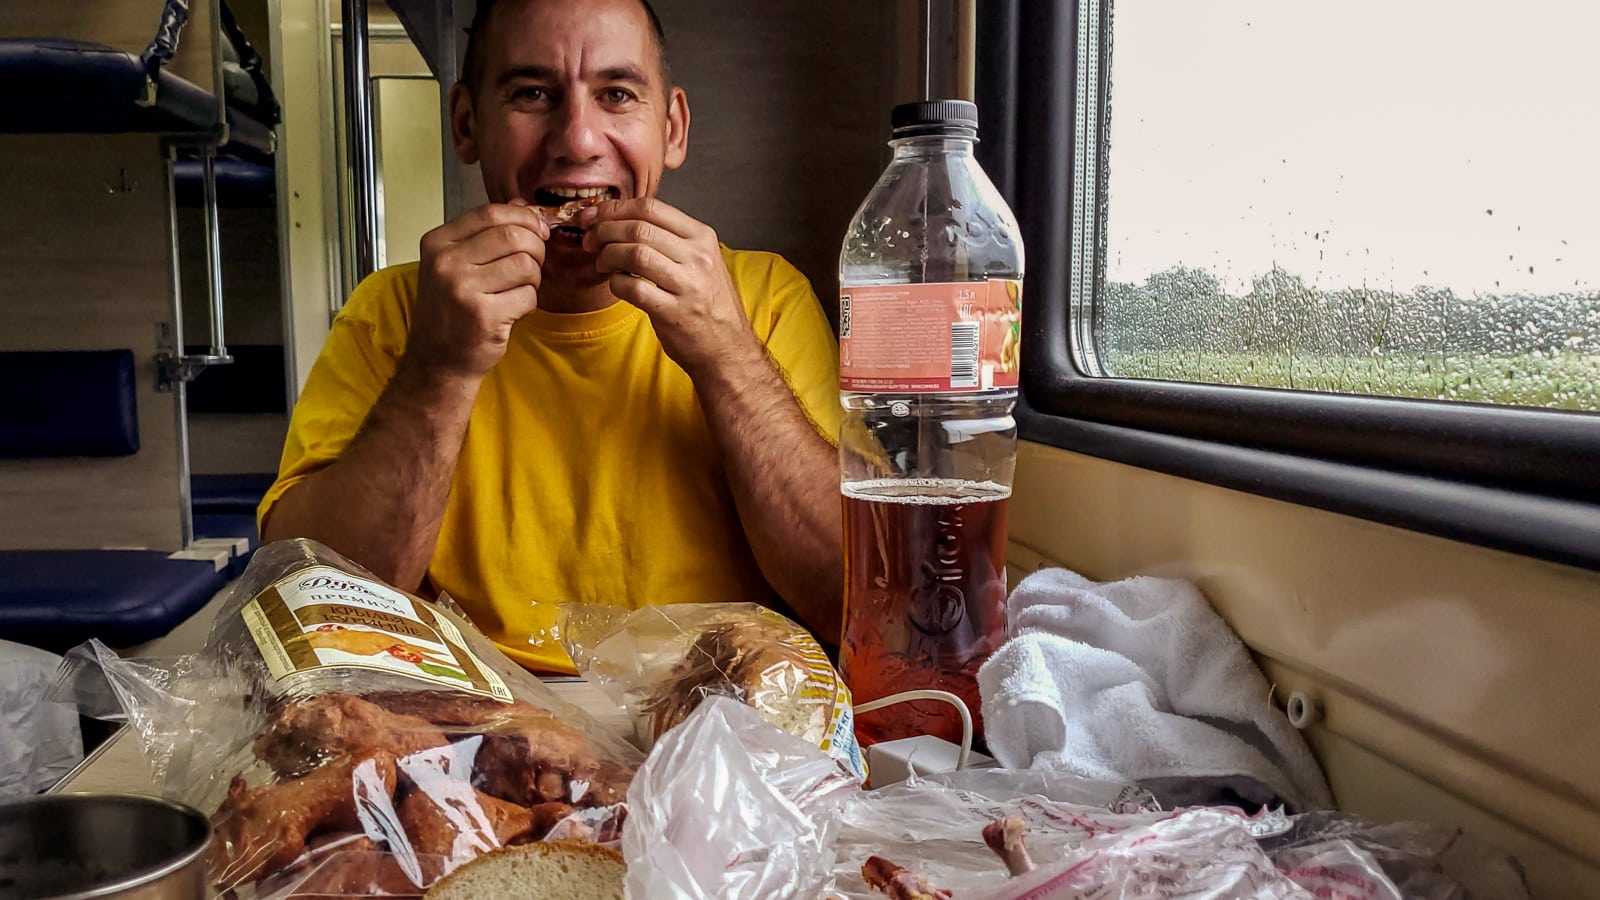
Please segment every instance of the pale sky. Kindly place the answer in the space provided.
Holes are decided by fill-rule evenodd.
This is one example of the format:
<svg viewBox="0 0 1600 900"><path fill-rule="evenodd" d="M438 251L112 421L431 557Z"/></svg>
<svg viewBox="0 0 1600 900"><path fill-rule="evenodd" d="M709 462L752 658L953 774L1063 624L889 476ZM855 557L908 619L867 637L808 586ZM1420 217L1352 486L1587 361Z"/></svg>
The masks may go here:
<svg viewBox="0 0 1600 900"><path fill-rule="evenodd" d="M1247 289L1251 276L1277 265L1325 288L1363 284L1408 289L1420 283L1450 287L1458 293L1588 291L1600 284L1600 2L1444 0L1124 0L1115 6L1110 173L1109 278L1133 282L1178 263L1211 269L1232 289Z"/></svg>

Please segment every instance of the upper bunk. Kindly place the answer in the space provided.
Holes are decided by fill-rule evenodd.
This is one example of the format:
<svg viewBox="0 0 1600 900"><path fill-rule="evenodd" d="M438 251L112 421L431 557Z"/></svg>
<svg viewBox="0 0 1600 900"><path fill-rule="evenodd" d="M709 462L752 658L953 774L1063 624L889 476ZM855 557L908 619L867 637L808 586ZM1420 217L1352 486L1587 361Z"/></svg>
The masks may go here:
<svg viewBox="0 0 1600 900"><path fill-rule="evenodd" d="M145 133L195 139L246 159L260 159L274 153L279 110L257 54L221 0L78 0L60 4L9 4L0 11L0 133L25 134L93 133Z"/></svg>

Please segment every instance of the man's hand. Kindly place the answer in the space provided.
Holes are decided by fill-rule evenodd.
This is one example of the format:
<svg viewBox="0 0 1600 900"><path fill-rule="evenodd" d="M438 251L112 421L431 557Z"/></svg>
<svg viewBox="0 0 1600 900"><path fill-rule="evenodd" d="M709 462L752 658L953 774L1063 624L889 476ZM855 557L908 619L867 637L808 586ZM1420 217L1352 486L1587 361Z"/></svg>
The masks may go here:
<svg viewBox="0 0 1600 900"><path fill-rule="evenodd" d="M647 312L665 352L694 378L705 373L719 361L737 357L741 349L749 359L765 359L725 264L713 229L656 198L641 198L606 202L580 212L575 223L585 229L584 247L597 255L597 269L610 277L611 293Z"/></svg>
<svg viewBox="0 0 1600 900"><path fill-rule="evenodd" d="M518 200L513 204L487 204L431 231L422 237L418 293L406 357L437 374L481 379L503 358L513 324L536 308L549 229L535 209Z"/></svg>
<svg viewBox="0 0 1600 900"><path fill-rule="evenodd" d="M582 212L575 223L586 229L585 248L597 255L597 269L610 275L611 293L641 308L649 316L663 348L692 378L713 438L719 448L739 516L756 560L770 585L826 644L836 642L841 619L842 545L837 451L812 427L795 396L750 325L712 229L656 199L609 201Z"/></svg>

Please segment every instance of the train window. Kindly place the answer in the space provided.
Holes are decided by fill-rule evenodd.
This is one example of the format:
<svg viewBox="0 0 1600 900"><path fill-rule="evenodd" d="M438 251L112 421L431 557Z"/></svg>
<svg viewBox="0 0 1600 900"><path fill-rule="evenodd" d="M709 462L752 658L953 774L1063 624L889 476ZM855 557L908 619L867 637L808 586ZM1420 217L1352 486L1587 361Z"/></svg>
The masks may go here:
<svg viewBox="0 0 1600 900"><path fill-rule="evenodd" d="M1024 439L1294 502L1542 558L1600 569L1600 279L1600 170L1587 159L1600 139L1600 87L1586 70L1582 42L1600 26L1600 14L1581 4L1537 0L1510 17L1478 0L1307 5L1258 0L1114 5L1111 0L988 0L977 7L976 88L983 136L979 156L1017 213L1029 250L1019 426Z"/></svg>
<svg viewBox="0 0 1600 900"><path fill-rule="evenodd" d="M1561 0L1529 0L1510 18L1486 2L1354 0L1338 4L1283 3L1278 0L1217 0L1205 3L1118 3L1100 38L1110 42L1105 115L1085 122L1105 168L1099 191L1078 195L1078 243L1096 242L1103 263L1087 274L1076 332L1091 336L1082 359L1088 374L1600 411L1600 168L1591 157L1600 140L1600 81L1593 77L1587 43L1600 29L1600 7Z"/></svg>

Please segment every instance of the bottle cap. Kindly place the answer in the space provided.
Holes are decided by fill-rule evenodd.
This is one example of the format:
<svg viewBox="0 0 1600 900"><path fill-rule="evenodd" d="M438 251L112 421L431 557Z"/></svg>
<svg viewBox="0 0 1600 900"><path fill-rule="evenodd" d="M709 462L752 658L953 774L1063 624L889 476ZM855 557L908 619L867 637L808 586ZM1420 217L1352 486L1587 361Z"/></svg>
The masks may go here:
<svg viewBox="0 0 1600 900"><path fill-rule="evenodd" d="M977 107L973 103L963 100L925 100L896 105L891 112L892 136L898 138L931 135L976 138L978 127Z"/></svg>

